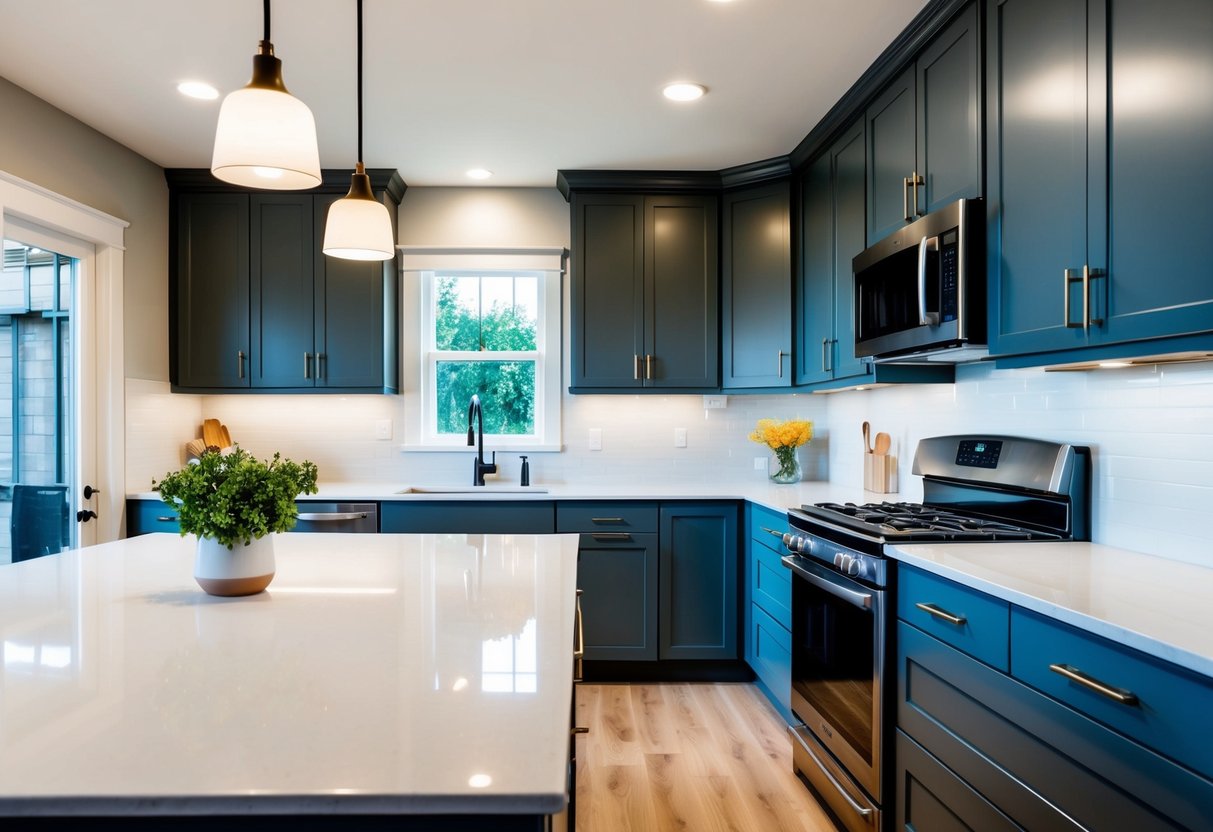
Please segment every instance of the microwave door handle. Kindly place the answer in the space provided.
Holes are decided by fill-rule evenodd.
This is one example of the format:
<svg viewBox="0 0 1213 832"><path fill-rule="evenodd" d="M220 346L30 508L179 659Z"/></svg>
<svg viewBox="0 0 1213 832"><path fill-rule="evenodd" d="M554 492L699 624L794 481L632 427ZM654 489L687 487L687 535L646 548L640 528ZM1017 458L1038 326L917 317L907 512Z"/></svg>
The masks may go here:
<svg viewBox="0 0 1213 832"><path fill-rule="evenodd" d="M938 237L929 237L925 236L921 239L918 249L917 279L918 321L920 326L934 325L938 323L937 316L929 315L926 308L926 281L927 259L928 251L938 251Z"/></svg>

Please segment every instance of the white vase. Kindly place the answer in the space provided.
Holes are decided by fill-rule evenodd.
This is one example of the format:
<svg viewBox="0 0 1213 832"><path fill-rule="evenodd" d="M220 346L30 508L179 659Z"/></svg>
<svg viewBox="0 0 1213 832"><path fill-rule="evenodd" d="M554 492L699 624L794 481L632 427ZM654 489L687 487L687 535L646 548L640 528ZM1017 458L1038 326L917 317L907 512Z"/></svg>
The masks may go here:
<svg viewBox="0 0 1213 832"><path fill-rule="evenodd" d="M211 595L224 596L240 596L256 594L264 590L274 578L275 570L273 534L252 540L247 546L237 541L230 550L213 538L203 537L198 538L194 571L195 580L204 591Z"/></svg>

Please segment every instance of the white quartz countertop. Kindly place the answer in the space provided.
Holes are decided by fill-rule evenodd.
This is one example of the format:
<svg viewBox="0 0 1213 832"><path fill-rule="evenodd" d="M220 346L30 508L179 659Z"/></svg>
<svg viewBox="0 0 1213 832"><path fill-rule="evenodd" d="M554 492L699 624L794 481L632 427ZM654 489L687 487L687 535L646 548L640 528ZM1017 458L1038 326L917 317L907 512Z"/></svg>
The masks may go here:
<svg viewBox="0 0 1213 832"><path fill-rule="evenodd" d="M282 535L275 540L277 572L268 592L228 600L205 595L192 580L194 538L155 534L0 567L0 635L4 649L0 680L0 815L328 813L554 813L565 807L571 695L577 535Z"/></svg>
<svg viewBox="0 0 1213 832"><path fill-rule="evenodd" d="M886 552L901 562L918 567L1207 676L1213 676L1213 569L1097 544L1079 542L904 544L886 547Z"/></svg>
<svg viewBox="0 0 1213 832"><path fill-rule="evenodd" d="M779 511L817 502L866 502L895 501L908 499L905 495L869 492L857 487L847 487L823 481L808 481L790 485L774 485L764 478L756 477L750 481L668 484L645 482L623 482L616 484L579 485L560 483L536 483L533 487L523 488L513 484L493 484L477 488L465 484L411 485L395 483L358 483L348 482L320 483L318 494L301 496L302 500L359 501L543 500L689 500L705 499L748 500ZM156 491L129 494L129 498L159 500L160 496ZM425 493L409 492L410 488L428 489Z"/></svg>

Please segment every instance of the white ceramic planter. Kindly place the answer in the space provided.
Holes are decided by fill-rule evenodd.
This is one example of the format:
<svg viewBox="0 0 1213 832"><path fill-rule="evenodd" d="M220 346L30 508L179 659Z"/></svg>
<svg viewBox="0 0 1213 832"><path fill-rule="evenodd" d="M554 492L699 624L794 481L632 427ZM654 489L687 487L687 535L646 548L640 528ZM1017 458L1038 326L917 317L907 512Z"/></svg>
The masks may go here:
<svg viewBox="0 0 1213 832"><path fill-rule="evenodd" d="M264 590L271 582L275 574L274 541L275 534L253 540L249 545L236 544L230 550L212 538L203 537L198 539L194 572L195 579L202 589L209 594L220 596L239 596L256 594Z"/></svg>

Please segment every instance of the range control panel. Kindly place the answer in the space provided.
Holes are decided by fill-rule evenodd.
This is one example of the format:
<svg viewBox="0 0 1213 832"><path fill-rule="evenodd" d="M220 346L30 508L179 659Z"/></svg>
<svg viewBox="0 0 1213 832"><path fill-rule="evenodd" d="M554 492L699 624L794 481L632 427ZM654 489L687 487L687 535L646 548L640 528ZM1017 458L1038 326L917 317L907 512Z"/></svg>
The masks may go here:
<svg viewBox="0 0 1213 832"><path fill-rule="evenodd" d="M956 465L961 466L992 469L997 468L1003 444L1001 440L961 440L958 445L958 449L955 461Z"/></svg>

